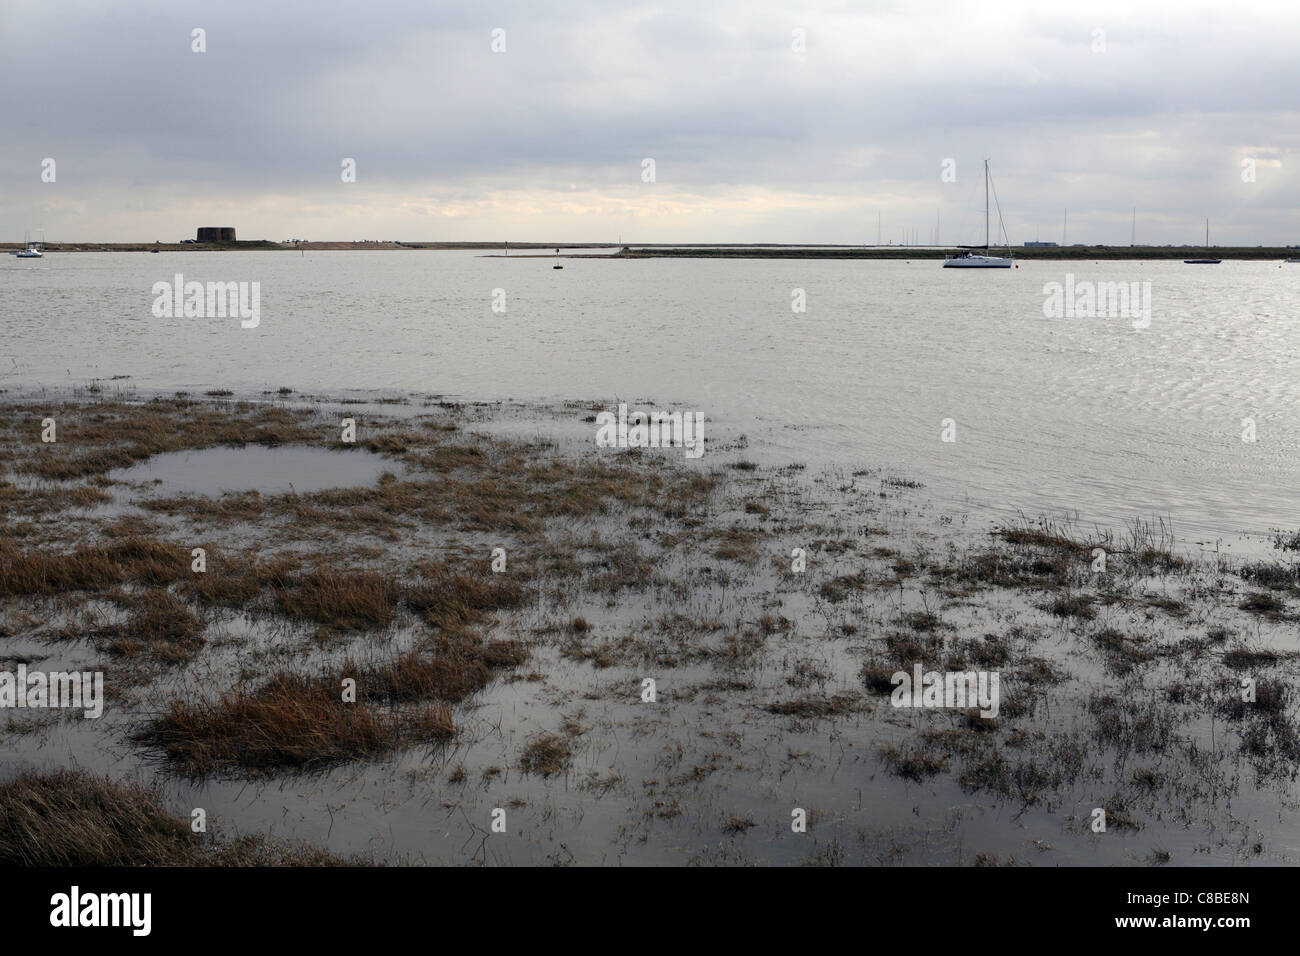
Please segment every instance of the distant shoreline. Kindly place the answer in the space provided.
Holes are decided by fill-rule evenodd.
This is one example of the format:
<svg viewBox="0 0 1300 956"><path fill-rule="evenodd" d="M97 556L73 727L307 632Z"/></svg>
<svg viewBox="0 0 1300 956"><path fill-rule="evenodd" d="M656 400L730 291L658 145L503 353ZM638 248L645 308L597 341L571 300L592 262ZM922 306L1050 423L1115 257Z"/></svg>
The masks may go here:
<svg viewBox="0 0 1300 956"><path fill-rule="evenodd" d="M299 244L256 240L218 243L138 243L50 242L42 244L45 252L129 252L148 253L154 249L169 252L256 251L400 251L404 250L477 251L498 258L533 258L550 256L557 247L563 257L620 259L665 258L869 259L942 260L954 251L953 247L860 246L757 244L641 244L619 247L617 243L511 243L508 247L496 242L312 242ZM1071 246L1067 247L1012 247L1013 258L1024 260L1175 260L1198 258L1261 261L1300 258L1300 247ZM0 254L22 248L22 243L0 243ZM621 251L607 253L594 251L616 248Z"/></svg>
<svg viewBox="0 0 1300 956"><path fill-rule="evenodd" d="M1022 248L1012 247L1011 254L1017 260L1178 260L1197 258L1266 261L1300 257L1300 249L1281 247L1210 247L1079 246L1075 247ZM693 258L839 259L844 260L864 259L943 260L956 250L949 248L891 247L828 248L685 248L637 248L610 256L623 259L676 257ZM1005 255L1005 249L994 248L993 255Z"/></svg>

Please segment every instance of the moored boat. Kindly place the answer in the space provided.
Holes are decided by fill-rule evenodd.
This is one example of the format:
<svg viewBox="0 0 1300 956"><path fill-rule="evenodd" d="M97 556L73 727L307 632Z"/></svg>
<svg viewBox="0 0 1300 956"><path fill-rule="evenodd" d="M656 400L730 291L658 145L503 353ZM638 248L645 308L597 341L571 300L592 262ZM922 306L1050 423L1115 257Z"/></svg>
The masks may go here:
<svg viewBox="0 0 1300 956"><path fill-rule="evenodd" d="M964 251L949 256L941 265L945 268L1011 268L1014 262L1008 244L1006 257L991 255L989 251L989 175L988 160L985 160L985 198L986 242L981 246L969 246L961 247ZM972 250L983 250L982 254ZM1000 207L999 207L999 217L1001 222Z"/></svg>

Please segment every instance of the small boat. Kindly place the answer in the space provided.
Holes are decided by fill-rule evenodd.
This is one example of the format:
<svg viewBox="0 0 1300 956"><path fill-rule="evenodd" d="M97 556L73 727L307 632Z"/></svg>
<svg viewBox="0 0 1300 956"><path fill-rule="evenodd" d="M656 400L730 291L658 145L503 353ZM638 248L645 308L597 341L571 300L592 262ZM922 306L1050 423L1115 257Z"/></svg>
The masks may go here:
<svg viewBox="0 0 1300 956"><path fill-rule="evenodd" d="M941 264L945 268L1012 268L1013 258L1008 244L1006 257L989 255L989 176L988 161L985 159L985 200L986 242L981 246L962 247L965 251L950 256ZM972 252L976 249L982 249L983 253ZM1001 222L1000 206L999 215Z"/></svg>
<svg viewBox="0 0 1300 956"><path fill-rule="evenodd" d="M1284 260L1284 262L1289 263L1300 263L1300 258L1289 258Z"/></svg>
<svg viewBox="0 0 1300 956"><path fill-rule="evenodd" d="M1184 264L1220 264L1222 260L1215 258L1203 258L1201 259L1194 259L1184 260ZM1209 248L1209 221L1207 218L1206 223L1206 247Z"/></svg>
<svg viewBox="0 0 1300 956"><path fill-rule="evenodd" d="M556 252L557 262L553 265L553 269L557 270L564 269L563 265L558 262L560 250L557 247Z"/></svg>
<svg viewBox="0 0 1300 956"><path fill-rule="evenodd" d="M13 252L12 254L19 258L32 259L36 259L43 258L43 253L41 249L41 242L30 240L30 231L24 235L24 248Z"/></svg>
<svg viewBox="0 0 1300 956"><path fill-rule="evenodd" d="M977 254L966 250L966 252L956 254L946 259L942 265L946 268L1011 268L1013 264L1012 258Z"/></svg>

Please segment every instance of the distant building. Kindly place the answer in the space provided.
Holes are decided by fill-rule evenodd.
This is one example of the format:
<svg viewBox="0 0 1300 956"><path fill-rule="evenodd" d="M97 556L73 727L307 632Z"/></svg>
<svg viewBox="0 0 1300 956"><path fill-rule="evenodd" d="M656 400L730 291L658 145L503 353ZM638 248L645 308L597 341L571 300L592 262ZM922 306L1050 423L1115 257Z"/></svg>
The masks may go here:
<svg viewBox="0 0 1300 956"><path fill-rule="evenodd" d="M236 231L234 227L201 227L197 228L196 242L231 242L236 241Z"/></svg>
<svg viewBox="0 0 1300 956"><path fill-rule="evenodd" d="M1023 247L1030 248L1052 247L1056 247L1058 243L1045 241L1031 241L1023 243Z"/></svg>

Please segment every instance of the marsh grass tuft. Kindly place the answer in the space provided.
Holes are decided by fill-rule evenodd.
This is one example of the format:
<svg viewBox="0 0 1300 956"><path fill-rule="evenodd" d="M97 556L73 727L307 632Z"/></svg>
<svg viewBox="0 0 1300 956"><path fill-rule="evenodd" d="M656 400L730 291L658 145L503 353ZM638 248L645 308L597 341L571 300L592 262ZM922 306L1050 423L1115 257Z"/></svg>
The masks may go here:
<svg viewBox="0 0 1300 956"><path fill-rule="evenodd" d="M564 772L568 767L572 758L572 747L567 737L556 734L543 733L530 740L521 753L519 764L522 772L549 776Z"/></svg>
<svg viewBox="0 0 1300 956"><path fill-rule="evenodd" d="M364 862L340 858L322 850L259 836L244 837L225 844L209 844L191 832L188 819L167 809L159 795L134 783L120 783L82 771L59 770L47 773L24 772L0 786L0 865L49 867L198 866L312 866Z"/></svg>
<svg viewBox="0 0 1300 956"><path fill-rule="evenodd" d="M408 652L386 662L363 666L348 660L335 675L311 676L281 671L257 689L236 689L207 702L172 701L164 713L136 734L137 741L159 751L176 769L195 777L221 772L255 775L286 769L313 770L346 760L371 758L395 750L408 741L446 740L455 734L450 706L485 687L498 667L512 666L522 660L522 649L507 642L475 642L463 639L443 645L437 653ZM356 702L343 701L344 679L356 680Z"/></svg>
<svg viewBox="0 0 1300 956"><path fill-rule="evenodd" d="M392 623L401 592L391 578L373 571L327 568L316 568L291 581L278 592L281 611L289 616L307 619L341 629L380 629Z"/></svg>
<svg viewBox="0 0 1300 956"><path fill-rule="evenodd" d="M882 746L879 753L889 769L898 776L914 782L919 782L946 769L946 764L939 757L915 751L907 751L891 744Z"/></svg>
<svg viewBox="0 0 1300 956"><path fill-rule="evenodd" d="M84 590L97 591L123 582L150 585L167 585L189 574L190 560L189 552L178 546L147 538L133 537L107 544L84 545L69 553L51 554L38 551L21 551L8 541L0 540L0 595L49 595Z"/></svg>
<svg viewBox="0 0 1300 956"><path fill-rule="evenodd" d="M99 629L95 634L99 646L109 655L133 658L146 657L165 664L181 664L193 659L203 645L203 624L186 603L167 591L159 588L150 588L141 593L115 596L114 600L131 610L126 622Z"/></svg>

